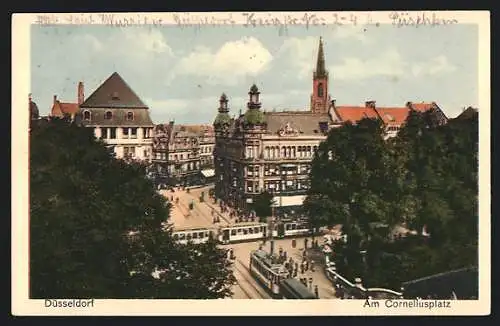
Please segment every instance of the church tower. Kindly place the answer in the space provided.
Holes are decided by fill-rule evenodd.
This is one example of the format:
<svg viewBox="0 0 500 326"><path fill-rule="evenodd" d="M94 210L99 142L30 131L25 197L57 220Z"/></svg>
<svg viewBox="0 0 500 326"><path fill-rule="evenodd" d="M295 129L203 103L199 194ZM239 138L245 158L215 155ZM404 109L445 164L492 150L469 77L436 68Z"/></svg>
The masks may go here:
<svg viewBox="0 0 500 326"><path fill-rule="evenodd" d="M313 74L313 91L311 97L311 102L310 106L313 113L328 113L329 106L330 102L330 97L328 93L328 72L325 67L325 61L322 38L320 36L316 69Z"/></svg>

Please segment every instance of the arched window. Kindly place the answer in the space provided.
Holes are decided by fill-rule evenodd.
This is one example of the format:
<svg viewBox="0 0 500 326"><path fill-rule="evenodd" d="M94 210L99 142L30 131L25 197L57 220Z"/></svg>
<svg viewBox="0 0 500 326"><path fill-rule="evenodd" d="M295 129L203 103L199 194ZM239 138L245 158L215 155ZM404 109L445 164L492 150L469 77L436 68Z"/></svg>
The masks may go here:
<svg viewBox="0 0 500 326"><path fill-rule="evenodd" d="M323 97L323 83L319 83L318 86L318 91L317 89L318 97Z"/></svg>
<svg viewBox="0 0 500 326"><path fill-rule="evenodd" d="M84 111L83 116L84 120L88 121L91 120L91 113L88 111Z"/></svg>
<svg viewBox="0 0 500 326"><path fill-rule="evenodd" d="M106 111L105 114L104 118L107 120L113 119L112 118L112 112L110 111Z"/></svg>
<svg viewBox="0 0 500 326"><path fill-rule="evenodd" d="M127 111L126 120L129 121L133 121L134 119L134 113L130 111L128 113Z"/></svg>

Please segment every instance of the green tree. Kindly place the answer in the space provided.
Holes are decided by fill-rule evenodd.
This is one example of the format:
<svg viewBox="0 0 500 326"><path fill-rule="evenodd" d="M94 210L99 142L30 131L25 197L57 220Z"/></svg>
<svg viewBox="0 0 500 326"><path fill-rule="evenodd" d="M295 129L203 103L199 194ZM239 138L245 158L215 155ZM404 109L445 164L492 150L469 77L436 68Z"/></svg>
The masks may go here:
<svg viewBox="0 0 500 326"><path fill-rule="evenodd" d="M184 246L174 242L167 224L171 207L166 200L154 190L152 182L145 177L145 168L142 164L129 163L113 158L103 142L95 139L90 128L79 127L66 121L57 119L32 125L30 160L30 297L38 298L222 298L231 294L230 288L234 280L225 251L218 248L214 240L202 245L189 244Z"/></svg>
<svg viewBox="0 0 500 326"><path fill-rule="evenodd" d="M272 215L272 207L274 204L274 196L270 193L268 191L264 191L259 194L255 196L253 202L250 206L252 210L254 210L256 215L262 220Z"/></svg>
<svg viewBox="0 0 500 326"><path fill-rule="evenodd" d="M319 149L313 160L310 177L311 183L304 205L313 224L318 226L339 224L343 224L343 232L349 234L352 240L355 234L359 235L361 242L367 240L369 236L373 234L372 225L379 223L394 224L394 215L397 207L394 203L397 196L402 177L398 175L387 144L384 140L382 125L378 120L364 119L355 125L348 124L336 129L331 130L326 140L320 144Z"/></svg>
<svg viewBox="0 0 500 326"><path fill-rule="evenodd" d="M404 126L396 138L384 141L377 122L365 120L355 125L347 124L330 132L326 141L322 143L313 161L311 175L311 188L304 204L312 220L321 225L343 224L343 231L349 235L348 243L340 245L336 248L338 270L349 278L362 277L365 285L397 288L401 282L470 265L477 265L478 215L477 205L478 193L478 114L466 118L450 120L446 125L440 125L433 111L422 113L411 110ZM394 225L404 224L419 234L402 238L394 237ZM425 237L420 234L424 227L431 237ZM367 251L364 260L360 251Z"/></svg>

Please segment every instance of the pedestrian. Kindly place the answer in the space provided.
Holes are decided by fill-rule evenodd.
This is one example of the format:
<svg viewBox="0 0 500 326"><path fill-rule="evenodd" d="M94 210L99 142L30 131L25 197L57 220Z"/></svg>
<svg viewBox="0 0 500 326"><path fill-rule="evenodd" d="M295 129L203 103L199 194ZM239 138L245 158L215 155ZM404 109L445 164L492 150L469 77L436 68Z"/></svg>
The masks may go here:
<svg viewBox="0 0 500 326"><path fill-rule="evenodd" d="M309 279L309 287L312 291L312 287L313 279L311 276Z"/></svg>
<svg viewBox="0 0 500 326"><path fill-rule="evenodd" d="M293 276L291 277L296 278L298 273L297 269L296 267L293 271Z"/></svg>
<svg viewBox="0 0 500 326"><path fill-rule="evenodd" d="M302 253L303 258L305 258L307 255L307 253L305 249Z"/></svg>
<svg viewBox="0 0 500 326"><path fill-rule="evenodd" d="M305 268L305 262L303 261L301 265L301 274L304 274Z"/></svg>
<svg viewBox="0 0 500 326"><path fill-rule="evenodd" d="M314 272L315 271L314 266L314 260L311 260L310 265L311 272Z"/></svg>
<svg viewBox="0 0 500 326"><path fill-rule="evenodd" d="M308 241L308 240L306 237L304 240L304 249L307 249Z"/></svg>
<svg viewBox="0 0 500 326"><path fill-rule="evenodd" d="M284 250L283 255L284 260L288 259L287 258L287 252L285 251Z"/></svg>
<svg viewBox="0 0 500 326"><path fill-rule="evenodd" d="M314 288L314 293L317 299L318 298L319 300L319 292L318 285L315 285Z"/></svg>
<svg viewBox="0 0 500 326"><path fill-rule="evenodd" d="M305 271L308 271L309 269L309 261L307 260L304 261L305 267Z"/></svg>
<svg viewBox="0 0 500 326"><path fill-rule="evenodd" d="M294 268L298 273L299 266L297 262L295 262L295 268Z"/></svg>

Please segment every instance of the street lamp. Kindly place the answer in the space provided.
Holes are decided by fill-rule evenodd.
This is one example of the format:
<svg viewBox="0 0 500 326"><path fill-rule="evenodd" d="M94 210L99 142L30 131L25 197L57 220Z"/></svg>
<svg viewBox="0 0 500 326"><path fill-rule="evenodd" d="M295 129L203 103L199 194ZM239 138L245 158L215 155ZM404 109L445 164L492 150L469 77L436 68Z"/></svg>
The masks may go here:
<svg viewBox="0 0 500 326"><path fill-rule="evenodd" d="M268 217L268 224L270 245L270 252L271 256L273 255L274 251L274 238L273 234L275 222L274 211L274 206L271 207L272 212L272 216L270 217Z"/></svg>

